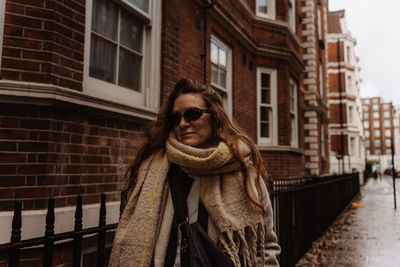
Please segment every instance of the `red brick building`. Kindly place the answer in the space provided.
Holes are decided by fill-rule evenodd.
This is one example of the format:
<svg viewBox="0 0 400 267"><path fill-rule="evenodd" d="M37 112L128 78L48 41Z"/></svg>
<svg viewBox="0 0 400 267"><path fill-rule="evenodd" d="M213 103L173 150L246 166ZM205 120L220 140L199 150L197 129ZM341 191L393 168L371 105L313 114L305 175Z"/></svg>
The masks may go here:
<svg viewBox="0 0 400 267"><path fill-rule="evenodd" d="M96 209L102 192L106 192L108 202L108 223L117 221L120 181L128 164L134 157L143 127L156 116L159 107L178 79L185 77L210 84L221 92L229 113L257 144L271 177L298 177L307 174L326 173L329 167L326 124L327 120L326 90L324 37L317 37L317 13L325 21L327 5L326 1L265 1L253 0L239 1L217 0L114 1L108 0L6 0L0 7L1 78L0 83L0 208L5 215L0 237L1 243L8 242L12 208L14 199L23 199L23 210L36 210L24 216L33 220L30 226L23 224L22 238L42 235L42 221L47 197L54 196L56 208L56 232L71 229L72 225L66 218L72 218L76 194L83 194L84 214ZM96 225L97 216L84 220L84 227ZM309 14L308 5L319 7ZM321 32L326 33L326 22L322 23ZM303 42L311 47L303 49ZM308 60L307 54L316 54ZM313 33L305 34L310 27ZM305 69L306 73L303 86L303 73Z"/></svg>
<svg viewBox="0 0 400 267"><path fill-rule="evenodd" d="M328 1L316 0L301 1L302 34L303 50L303 62L305 66L305 70L302 87L304 91L304 132L305 154L305 165L307 174L313 175L328 174L329 170L329 155L328 122L328 104L327 99L328 81L326 65L327 61L327 52L326 45Z"/></svg>
<svg viewBox="0 0 400 267"><path fill-rule="evenodd" d="M386 169L391 168L390 166L392 162L392 140L393 138L394 145L393 154L399 154L396 150L396 141L395 126L397 122L395 109L391 102L383 102L380 97L373 97L371 98L363 98L362 100L364 133L365 137L366 157L370 160L380 163L377 171L382 173Z"/></svg>
<svg viewBox="0 0 400 267"><path fill-rule="evenodd" d="M329 106L330 116L329 131L331 147L331 153L330 157L331 167L331 172L336 173L351 172L355 171L362 173L365 168L365 152L360 91L361 84L360 71L358 64L359 58L355 55L356 40L347 28L346 21L345 10L340 10L329 13L329 31L328 38L329 63L328 67L329 81Z"/></svg>

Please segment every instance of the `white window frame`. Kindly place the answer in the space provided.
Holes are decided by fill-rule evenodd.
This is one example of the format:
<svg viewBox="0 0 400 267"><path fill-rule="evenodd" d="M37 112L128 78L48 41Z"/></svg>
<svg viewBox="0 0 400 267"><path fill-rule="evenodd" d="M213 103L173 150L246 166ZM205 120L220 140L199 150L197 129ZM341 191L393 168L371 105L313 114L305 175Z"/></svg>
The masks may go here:
<svg viewBox="0 0 400 267"><path fill-rule="evenodd" d="M321 157L325 157L325 135L324 126L321 120L320 127L320 131L321 147Z"/></svg>
<svg viewBox="0 0 400 267"><path fill-rule="evenodd" d="M385 139L385 146L387 147L391 147L391 139Z"/></svg>
<svg viewBox="0 0 400 267"><path fill-rule="evenodd" d="M258 8L259 6L260 0L256 0L256 14L257 16L269 19L275 20L276 18L276 5L275 1L277 0L266 0L267 2L268 11L267 13L259 12Z"/></svg>
<svg viewBox="0 0 400 267"><path fill-rule="evenodd" d="M352 136L349 136L349 155L351 156L355 156L355 154L356 156L355 151L357 151L356 146L356 137Z"/></svg>
<svg viewBox="0 0 400 267"><path fill-rule="evenodd" d="M346 63L351 64L352 62L352 49L350 45L346 45L345 48L345 57Z"/></svg>
<svg viewBox="0 0 400 267"><path fill-rule="evenodd" d="M347 93L351 94L353 91L353 78L351 74L347 74L346 77L346 86L347 90L346 88Z"/></svg>
<svg viewBox="0 0 400 267"><path fill-rule="evenodd" d="M289 0L288 20L289 28L290 29L291 29L293 33L296 33L296 1L294 0Z"/></svg>
<svg viewBox="0 0 400 267"><path fill-rule="evenodd" d="M5 5L6 1L0 1L0 70L1 68L2 59L3 41L4 28L5 14Z"/></svg>
<svg viewBox="0 0 400 267"><path fill-rule="evenodd" d="M227 96L225 97L221 94L222 98L223 97L225 108L228 114L232 117L233 112L232 101L232 61L233 63L232 54L232 49L224 42L214 35L211 35L211 41L221 48L226 52L226 84L226 88L212 82L211 83L212 86L218 90L222 91ZM210 51L210 65L211 63L211 49ZM211 42L210 45L211 47Z"/></svg>
<svg viewBox="0 0 400 267"><path fill-rule="evenodd" d="M290 78L289 81L289 87L290 85L289 92L289 102L291 118L291 136L290 145L293 147L298 148L299 144L298 139L299 132L298 134L298 88L297 84L294 79Z"/></svg>
<svg viewBox="0 0 400 267"><path fill-rule="evenodd" d="M317 27L318 39L320 40L324 39L322 37L322 21L321 10L321 6L319 5L317 5Z"/></svg>
<svg viewBox="0 0 400 267"><path fill-rule="evenodd" d="M145 21L149 22L148 26L145 24L143 30L143 42L142 46L143 52L142 63L140 93L131 89L126 88L101 80L89 76L90 54L90 49L92 26L92 16L93 0L86 0L85 34L84 63L83 88L84 93L93 97L121 104L141 110L145 110L157 111L159 107L159 101L161 49L161 1L149 0L149 12L147 13L136 7L132 4L125 0L121 0L120 2L116 2L120 7L133 13Z"/></svg>
<svg viewBox="0 0 400 267"><path fill-rule="evenodd" d="M323 98L324 96L323 79L323 67L322 62L321 60L317 61L319 62L319 89L320 97Z"/></svg>
<svg viewBox="0 0 400 267"><path fill-rule="evenodd" d="M374 142L374 147L381 147L381 140L379 139L375 139Z"/></svg>
<svg viewBox="0 0 400 267"><path fill-rule="evenodd" d="M277 93L278 89L277 82L277 70L270 68L261 67L257 69L257 141L258 145L273 145L278 146L278 126ZM260 107L262 106L261 101L261 74L270 74L271 98L271 103L270 107L272 108L272 113L270 127L271 132L269 138L261 137L260 130L260 123L261 119L260 114Z"/></svg>
<svg viewBox="0 0 400 267"><path fill-rule="evenodd" d="M351 105L349 105L348 108L348 124L353 124L354 116L354 107Z"/></svg>

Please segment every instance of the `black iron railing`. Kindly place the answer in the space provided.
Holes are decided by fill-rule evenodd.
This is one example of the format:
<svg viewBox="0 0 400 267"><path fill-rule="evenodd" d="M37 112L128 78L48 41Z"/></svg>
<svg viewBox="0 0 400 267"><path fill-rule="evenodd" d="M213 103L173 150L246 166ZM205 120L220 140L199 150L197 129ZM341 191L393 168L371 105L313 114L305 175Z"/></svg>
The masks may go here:
<svg viewBox="0 0 400 267"><path fill-rule="evenodd" d="M43 266L48 267L53 265L53 260L54 242L64 240L73 239L72 263L74 267L81 266L82 240L84 236L95 234L97 234L97 266L102 267L106 266L105 248L106 242L106 232L115 229L118 223L106 225L106 198L105 194L102 194L99 215L99 223L98 227L82 229L82 196L78 195L76 203L74 231L67 232L56 234L54 232L54 224L55 220L54 209L54 198L49 198L46 218L45 235L44 237L33 238L21 241L21 236L22 216L21 212L22 208L22 201L16 201L12 225L11 238L11 242L6 244L0 245L0 255L4 252L8 252L8 267L17 267L19 263L20 249L38 246L44 246L43 253Z"/></svg>
<svg viewBox="0 0 400 267"><path fill-rule="evenodd" d="M274 223L282 251L279 259L282 266L294 266L298 260L311 246L313 241L320 237L346 207L359 193L359 175L356 173L347 175L322 177L270 180L270 195L274 213ZM74 231L56 234L54 232L54 199L50 198L46 217L45 236L21 241L21 217L22 201L16 201L11 234L11 242L0 246L0 255L8 252L8 267L18 267L20 249L38 246L44 246L43 253L43 267L52 266L54 246L54 242L64 240L72 239L73 249L72 266L81 266L82 240L84 236L97 234L97 265L102 267L107 264L105 252L106 232L116 228L118 223L106 225L106 201L104 193L101 198L98 227L82 229L82 196L77 196Z"/></svg>
<svg viewBox="0 0 400 267"><path fill-rule="evenodd" d="M270 195L274 212L274 222L275 228L282 251L279 259L281 266L294 266L297 262L311 246L313 241L319 238L328 228L347 206L360 192L359 181L359 173L355 173L337 176L305 178L270 180L270 187L271 191Z"/></svg>

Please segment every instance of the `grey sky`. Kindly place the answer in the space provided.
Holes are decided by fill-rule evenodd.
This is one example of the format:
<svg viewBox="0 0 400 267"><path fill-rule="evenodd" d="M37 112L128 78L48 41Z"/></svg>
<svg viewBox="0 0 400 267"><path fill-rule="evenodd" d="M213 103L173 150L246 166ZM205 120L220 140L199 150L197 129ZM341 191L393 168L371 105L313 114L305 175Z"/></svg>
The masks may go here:
<svg viewBox="0 0 400 267"><path fill-rule="evenodd" d="M361 68L360 75L363 81L361 84L361 97L381 96L385 102L391 101L396 105L400 105L400 17L399 13L400 7L400 0L384 0L380 1L372 0L329 0L329 7L330 11L335 11L341 9L346 9L346 14L347 26L352 35L357 41L356 50L356 54L360 59L359 64Z"/></svg>

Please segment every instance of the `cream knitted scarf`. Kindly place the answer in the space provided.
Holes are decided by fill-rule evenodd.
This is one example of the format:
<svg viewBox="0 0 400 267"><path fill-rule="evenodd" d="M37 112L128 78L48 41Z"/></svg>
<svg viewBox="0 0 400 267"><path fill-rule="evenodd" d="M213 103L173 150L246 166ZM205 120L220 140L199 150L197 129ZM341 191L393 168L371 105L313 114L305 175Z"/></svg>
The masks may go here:
<svg viewBox="0 0 400 267"><path fill-rule="evenodd" d="M202 176L200 195L201 200L206 208L210 218L217 228L219 235L219 242L235 264L235 266L240 266L239 255L243 255L245 266L254 266L256 259L256 254L264 256L265 230L262 211L253 204L244 191L243 180L239 163L233 156L228 146L221 141L216 148L200 149L184 145L177 141L172 134L166 144L166 152L160 151L145 160L139 170L137 182L121 218L115 237L109 267L142 266L149 266L151 263L164 212L169 189L167 179L170 163L174 163L180 166L185 172ZM240 149L244 156L249 157L249 149L243 145ZM249 178L254 183L257 177L253 174Z"/></svg>

